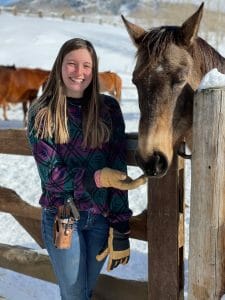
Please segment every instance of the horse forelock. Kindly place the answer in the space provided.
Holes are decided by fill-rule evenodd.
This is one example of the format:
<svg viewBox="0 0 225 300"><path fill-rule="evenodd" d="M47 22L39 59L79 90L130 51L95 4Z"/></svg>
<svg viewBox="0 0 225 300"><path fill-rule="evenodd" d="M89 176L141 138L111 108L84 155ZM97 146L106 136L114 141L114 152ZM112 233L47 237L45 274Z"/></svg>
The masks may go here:
<svg viewBox="0 0 225 300"><path fill-rule="evenodd" d="M148 54L148 57L151 57L151 60L155 60L156 61L160 58L167 48L171 43L179 44L181 40L180 36L179 27L175 26L160 26L162 27L158 27L150 29L145 35L139 48L137 54L137 56L141 55L144 52Z"/></svg>
<svg viewBox="0 0 225 300"><path fill-rule="evenodd" d="M158 63L162 58L168 47L172 44L177 44L177 45L181 43L181 36L179 31L179 27L175 26L162 26L160 27L152 28L147 32L143 38L141 43L138 48L136 54L137 62L136 67L134 71L136 73L134 77L138 77L142 76L149 67L157 67Z"/></svg>

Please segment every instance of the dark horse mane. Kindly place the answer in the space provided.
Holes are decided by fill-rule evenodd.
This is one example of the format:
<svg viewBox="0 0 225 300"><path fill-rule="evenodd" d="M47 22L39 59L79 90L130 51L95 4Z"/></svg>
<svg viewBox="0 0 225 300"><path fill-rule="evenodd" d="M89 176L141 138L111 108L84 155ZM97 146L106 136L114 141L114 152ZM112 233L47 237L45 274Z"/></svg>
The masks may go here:
<svg viewBox="0 0 225 300"><path fill-rule="evenodd" d="M162 54L166 49L169 44L173 43L178 46L182 46L182 44L185 49L185 43L182 33L179 27L175 26L160 26L162 27L153 28L147 32L144 36L142 40L141 46L138 50L136 56L138 56L140 52L146 56L147 53L149 57L145 57L147 62L151 57L151 63L155 61L162 56ZM202 72L205 73L216 65L218 66L218 70L222 71L224 70L223 63L224 58L211 46L203 39L198 36L194 41L190 48L186 48L186 49L193 58L195 62L196 58L197 59L202 62ZM146 53L146 49L148 50Z"/></svg>

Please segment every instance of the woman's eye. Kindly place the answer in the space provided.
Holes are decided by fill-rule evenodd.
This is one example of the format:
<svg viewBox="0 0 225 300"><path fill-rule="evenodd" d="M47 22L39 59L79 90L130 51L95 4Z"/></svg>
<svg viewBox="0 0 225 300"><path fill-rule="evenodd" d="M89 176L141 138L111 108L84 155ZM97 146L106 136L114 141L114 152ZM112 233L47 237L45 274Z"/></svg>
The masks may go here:
<svg viewBox="0 0 225 300"><path fill-rule="evenodd" d="M84 65L84 68L89 69L92 67L89 65Z"/></svg>
<svg viewBox="0 0 225 300"><path fill-rule="evenodd" d="M73 63L68 63L69 66L77 66Z"/></svg>

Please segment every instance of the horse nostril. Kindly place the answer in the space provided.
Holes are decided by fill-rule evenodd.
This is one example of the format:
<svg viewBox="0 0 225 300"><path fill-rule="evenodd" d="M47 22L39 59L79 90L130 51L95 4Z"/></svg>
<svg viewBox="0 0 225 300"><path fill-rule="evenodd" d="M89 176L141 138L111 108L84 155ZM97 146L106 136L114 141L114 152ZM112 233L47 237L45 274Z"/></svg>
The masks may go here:
<svg viewBox="0 0 225 300"><path fill-rule="evenodd" d="M160 176L164 175L167 170L168 166L168 161L166 157L163 153L159 152L154 152L154 153L149 159L146 164L146 169L148 176Z"/></svg>
<svg viewBox="0 0 225 300"><path fill-rule="evenodd" d="M159 177L164 176L168 168L168 161L166 157L162 152L156 151L147 159L149 160L143 160L137 153L136 158L136 160L138 165L144 172L147 176L152 177Z"/></svg>

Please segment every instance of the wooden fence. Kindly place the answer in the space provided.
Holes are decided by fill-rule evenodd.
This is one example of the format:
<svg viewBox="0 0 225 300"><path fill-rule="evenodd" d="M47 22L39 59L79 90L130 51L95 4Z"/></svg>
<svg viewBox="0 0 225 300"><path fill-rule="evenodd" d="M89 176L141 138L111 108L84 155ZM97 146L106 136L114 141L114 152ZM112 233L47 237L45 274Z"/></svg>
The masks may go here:
<svg viewBox="0 0 225 300"><path fill-rule="evenodd" d="M140 282L129 280L122 280L101 274L95 293L95 299L98 300L99 298L109 300L113 299L122 300L126 298L147 300L148 299L162 300L169 299L182 299L183 291L183 273L184 233L183 178L184 172L182 160L175 156L171 167L167 175L163 179L157 180L149 180L148 185L148 210L138 216L134 216L131 220L131 237L143 240L148 240L149 250L149 278L148 282ZM0 266L6 268L32 276L55 282L55 278L52 272L48 257L41 255L36 255L28 249L14 247L7 245L0 245L0 254L5 254L0 256ZM36 241L41 246L43 246L40 230L40 208L32 206L21 199L13 190L2 187L0 187L0 211L10 213L28 232ZM7 130L0 130L0 153L26 155L31 155L30 149L27 142L24 129L9 129ZM131 133L127 135L127 163L130 165L136 165L134 155L137 143L137 133ZM109 290L108 285L113 285L112 294L107 293ZM22 257L21 253L25 253L26 259L19 259ZM122 284L124 288L119 288Z"/></svg>

